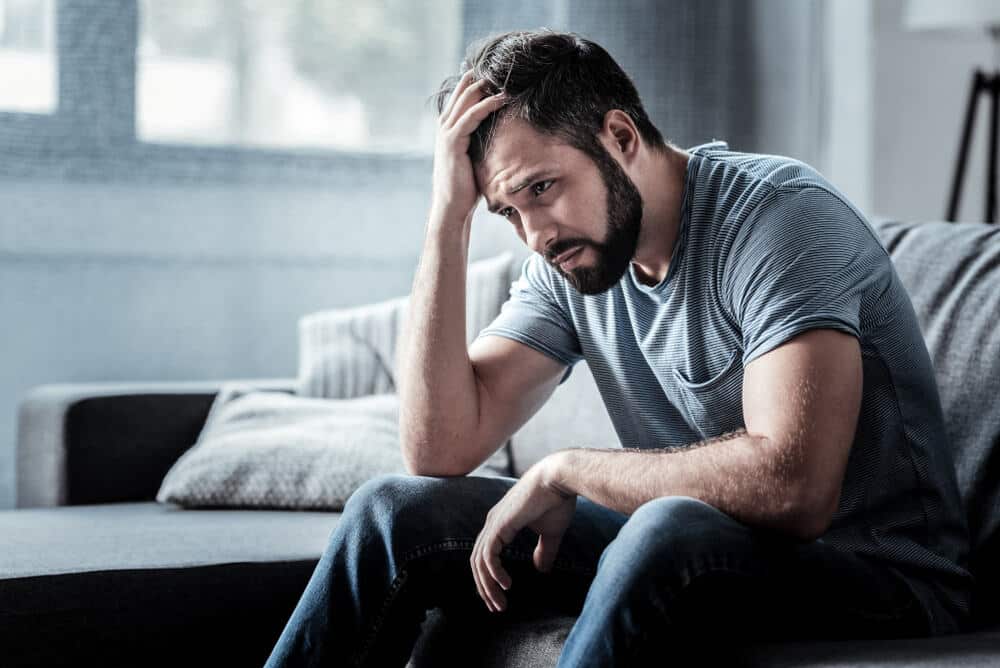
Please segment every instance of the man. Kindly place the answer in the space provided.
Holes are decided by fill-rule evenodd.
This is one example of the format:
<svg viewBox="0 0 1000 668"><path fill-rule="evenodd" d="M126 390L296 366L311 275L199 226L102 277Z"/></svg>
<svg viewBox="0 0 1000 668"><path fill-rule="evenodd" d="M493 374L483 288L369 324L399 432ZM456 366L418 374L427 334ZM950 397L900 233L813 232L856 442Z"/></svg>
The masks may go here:
<svg viewBox="0 0 1000 668"><path fill-rule="evenodd" d="M707 638L912 636L960 630L968 611L967 537L932 368L913 310L885 251L864 216L813 169L787 157L734 153L721 141L684 151L664 141L646 115L631 81L601 47L574 35L537 31L501 35L472 52L465 75L444 89L434 164L433 202L411 300L409 330L401 349L401 442L410 475L370 480L352 498L268 665L404 665L427 609L437 607L475 628L478 609L495 616L547 606L580 614L559 657L559 666L661 665ZM466 477L533 414L580 359L588 361L624 448L560 450L534 466L519 479ZM482 196L533 251L499 317L466 348L464 287L471 214Z"/></svg>

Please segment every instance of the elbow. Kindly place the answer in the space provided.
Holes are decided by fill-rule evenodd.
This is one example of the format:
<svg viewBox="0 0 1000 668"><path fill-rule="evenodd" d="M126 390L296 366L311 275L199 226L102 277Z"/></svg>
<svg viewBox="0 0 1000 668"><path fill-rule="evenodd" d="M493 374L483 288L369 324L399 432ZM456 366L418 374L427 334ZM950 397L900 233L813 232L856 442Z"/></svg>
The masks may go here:
<svg viewBox="0 0 1000 668"><path fill-rule="evenodd" d="M455 477L467 475L475 466L468 468L458 455L461 451L460 444L462 440L457 432L436 428L432 421L421 416L411 414L406 404L402 402L398 421L400 450L402 457L404 470L408 475L435 477Z"/></svg>
<svg viewBox="0 0 1000 668"><path fill-rule="evenodd" d="M824 535L829 528L830 524L830 519L817 515L807 515L797 519L790 525L790 532L799 540L805 542L810 542L816 540Z"/></svg>
<svg viewBox="0 0 1000 668"><path fill-rule="evenodd" d="M795 500L786 504L786 528L793 536L802 541L809 542L822 537L830 528L839 500L839 491L835 495L825 494L808 493L796 495Z"/></svg>
<svg viewBox="0 0 1000 668"><path fill-rule="evenodd" d="M417 476L440 477L460 477L465 475L469 472L461 468L443 466L437 463L431 462L426 462L404 457L404 469L408 475Z"/></svg>
<svg viewBox="0 0 1000 668"><path fill-rule="evenodd" d="M429 439L401 435L401 450L404 468L407 474L417 476L442 477L458 477L466 475L471 471L459 462L451 461L444 455L436 450Z"/></svg>

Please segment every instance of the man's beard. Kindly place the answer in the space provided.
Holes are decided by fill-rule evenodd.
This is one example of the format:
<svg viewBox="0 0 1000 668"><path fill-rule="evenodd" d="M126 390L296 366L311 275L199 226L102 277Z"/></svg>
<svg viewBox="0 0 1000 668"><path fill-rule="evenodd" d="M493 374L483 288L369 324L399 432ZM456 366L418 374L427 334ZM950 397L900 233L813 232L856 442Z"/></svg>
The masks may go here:
<svg viewBox="0 0 1000 668"><path fill-rule="evenodd" d="M602 294L620 281L635 254L640 230L643 210L642 198L634 183L602 145L597 145L603 156L593 160L598 168L607 192L606 201L608 228L605 240L600 243L585 239L568 239L557 243L544 254L550 262L561 253L578 246L582 246L581 253L588 247L593 249L597 258L593 266L579 266L564 272L557 264L555 269L580 293L588 295Z"/></svg>

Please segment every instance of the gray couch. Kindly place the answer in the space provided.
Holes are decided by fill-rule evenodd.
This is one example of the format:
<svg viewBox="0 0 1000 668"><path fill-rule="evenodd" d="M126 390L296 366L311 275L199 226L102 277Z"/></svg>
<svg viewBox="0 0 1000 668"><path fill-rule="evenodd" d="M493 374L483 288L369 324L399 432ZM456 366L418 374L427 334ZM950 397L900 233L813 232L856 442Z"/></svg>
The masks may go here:
<svg viewBox="0 0 1000 668"><path fill-rule="evenodd" d="M18 510L0 512L4 546L0 553L0 666L120 665L261 666L303 588L338 518L336 513L182 509L152 501L167 468L197 437L219 385L211 383L44 386L30 393L20 405L18 445ZM825 642L765 639L750 646L725 647L727 664L761 666L977 666L1000 664L1000 227L977 224L879 222L875 225L913 299L935 367L974 545L970 566L977 577L974 624L963 634L939 638ZM574 618L546 613L523 619L506 619L489 628L470 628L433 610L410 665L553 666ZM614 435L585 365L580 365L553 398L511 441L512 474L519 474L547 452L566 445L614 443ZM255 381L261 388L292 391L294 379ZM559 424L560 441L551 440Z"/></svg>

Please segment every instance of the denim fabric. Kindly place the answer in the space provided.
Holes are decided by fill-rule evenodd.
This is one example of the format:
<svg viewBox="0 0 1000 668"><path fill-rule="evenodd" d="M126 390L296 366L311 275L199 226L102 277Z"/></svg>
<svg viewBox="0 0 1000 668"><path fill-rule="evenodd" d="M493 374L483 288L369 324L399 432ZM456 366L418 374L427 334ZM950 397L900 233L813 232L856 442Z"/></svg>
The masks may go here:
<svg viewBox="0 0 1000 668"><path fill-rule="evenodd" d="M551 574L539 574L530 563L535 537L525 529L501 554L513 580L505 615L515 616L542 609L580 615L563 648L559 666L645 665L692 651L705 654L721 639L793 636L797 638L922 636L929 634L925 613L902 579L892 570L816 541L806 543L744 525L709 505L688 497L671 496L648 501L629 517L581 498ZM509 478L437 478L395 475L370 480L350 498L325 552L268 661L267 668L311 666L404 666L417 640L427 609L440 608L448 615L461 615L466 624L488 626L496 620L478 597L469 564L472 547L489 510L517 480Z"/></svg>

